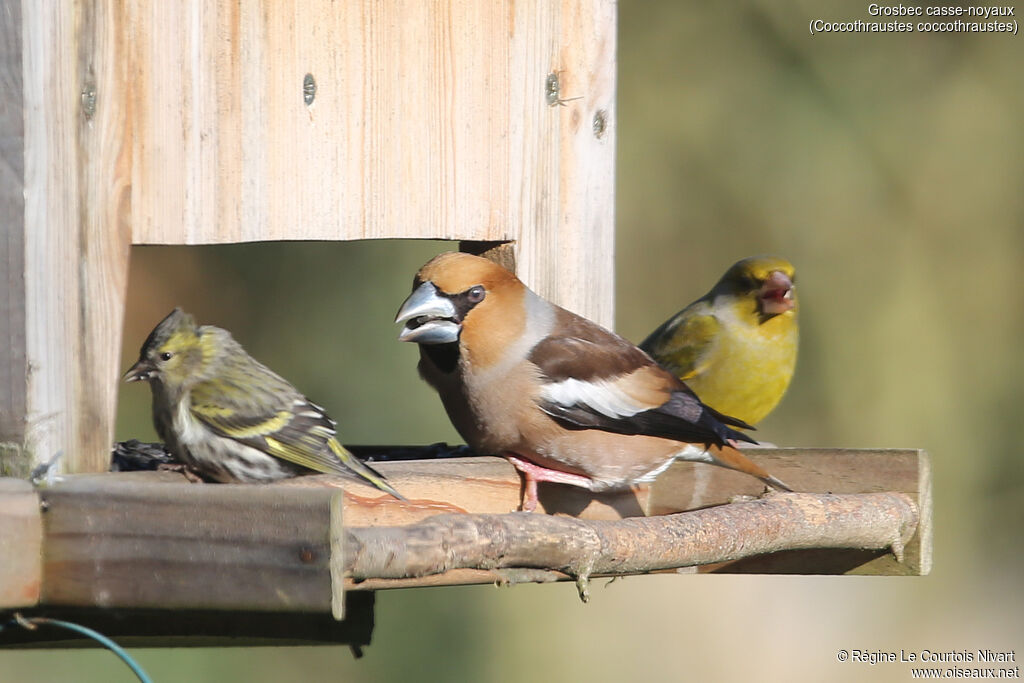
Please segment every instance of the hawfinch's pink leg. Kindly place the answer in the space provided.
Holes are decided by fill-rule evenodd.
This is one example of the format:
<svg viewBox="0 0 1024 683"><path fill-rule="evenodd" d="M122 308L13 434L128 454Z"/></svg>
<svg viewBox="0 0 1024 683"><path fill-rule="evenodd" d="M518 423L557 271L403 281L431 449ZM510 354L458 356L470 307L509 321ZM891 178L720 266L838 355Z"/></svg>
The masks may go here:
<svg viewBox="0 0 1024 683"><path fill-rule="evenodd" d="M534 511L538 503L537 492L537 482L545 481L572 485L588 489L592 487L593 481L589 478L584 476L542 467L527 460L511 454L505 454L505 456L513 466L523 474L525 481L525 485L521 510L529 512Z"/></svg>

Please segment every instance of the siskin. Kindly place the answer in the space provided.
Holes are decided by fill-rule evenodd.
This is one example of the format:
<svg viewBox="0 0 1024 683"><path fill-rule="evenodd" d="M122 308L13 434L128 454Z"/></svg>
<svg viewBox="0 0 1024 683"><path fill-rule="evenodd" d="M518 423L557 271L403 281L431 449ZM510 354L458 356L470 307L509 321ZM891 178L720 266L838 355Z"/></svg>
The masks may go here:
<svg viewBox="0 0 1024 683"><path fill-rule="evenodd" d="M798 344L797 303L794 267L783 258L756 256L737 261L722 277L709 292L686 307L655 330L640 346L661 365L680 378L710 407L753 425L759 422L772 411L782 398L794 373Z"/></svg>
<svg viewBox="0 0 1024 683"><path fill-rule="evenodd" d="M405 500L382 476L343 447L336 438L336 424L319 406L309 401L284 379L248 355L226 330L212 326L197 326L192 317L177 307L153 329L141 348L139 360L126 372L125 381L149 381L152 390L154 427L171 452L197 474L217 482L261 483L313 472L358 476L400 500Z"/></svg>

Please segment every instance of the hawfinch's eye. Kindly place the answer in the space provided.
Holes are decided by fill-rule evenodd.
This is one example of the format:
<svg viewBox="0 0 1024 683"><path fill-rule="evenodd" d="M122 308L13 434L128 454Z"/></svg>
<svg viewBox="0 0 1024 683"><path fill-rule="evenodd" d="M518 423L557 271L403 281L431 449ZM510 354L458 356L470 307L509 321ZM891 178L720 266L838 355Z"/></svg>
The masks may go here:
<svg viewBox="0 0 1024 683"><path fill-rule="evenodd" d="M164 352L159 355L160 360L164 361L168 361L173 357L173 353L169 352Z"/></svg>
<svg viewBox="0 0 1024 683"><path fill-rule="evenodd" d="M471 288L467 291L467 298L470 303L478 303L484 299L486 292L483 286L478 285Z"/></svg>

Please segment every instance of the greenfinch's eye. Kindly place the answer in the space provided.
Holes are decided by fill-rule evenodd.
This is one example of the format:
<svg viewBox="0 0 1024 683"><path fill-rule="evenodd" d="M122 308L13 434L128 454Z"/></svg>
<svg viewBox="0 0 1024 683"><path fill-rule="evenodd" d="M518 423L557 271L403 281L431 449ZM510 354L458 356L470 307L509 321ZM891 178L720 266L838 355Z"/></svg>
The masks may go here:
<svg viewBox="0 0 1024 683"><path fill-rule="evenodd" d="M173 357L173 353L165 351L159 355L159 358L163 361L168 361Z"/></svg>
<svg viewBox="0 0 1024 683"><path fill-rule="evenodd" d="M467 299L472 303L478 303L485 298L485 290L483 286L478 285L470 288L467 292Z"/></svg>

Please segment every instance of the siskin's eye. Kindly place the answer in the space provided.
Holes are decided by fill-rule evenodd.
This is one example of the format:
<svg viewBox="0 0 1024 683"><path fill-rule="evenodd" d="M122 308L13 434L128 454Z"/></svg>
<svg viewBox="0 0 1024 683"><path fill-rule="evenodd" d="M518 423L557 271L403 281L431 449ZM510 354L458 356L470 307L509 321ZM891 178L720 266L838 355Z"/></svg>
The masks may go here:
<svg viewBox="0 0 1024 683"><path fill-rule="evenodd" d="M168 361L173 357L173 353L165 351L159 355L159 358L163 361Z"/></svg>
<svg viewBox="0 0 1024 683"><path fill-rule="evenodd" d="M482 285L478 285L470 288L467 292L467 297L468 301L475 304L481 302L485 297L486 291Z"/></svg>

